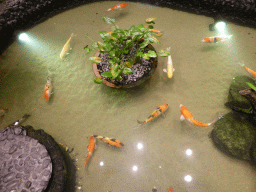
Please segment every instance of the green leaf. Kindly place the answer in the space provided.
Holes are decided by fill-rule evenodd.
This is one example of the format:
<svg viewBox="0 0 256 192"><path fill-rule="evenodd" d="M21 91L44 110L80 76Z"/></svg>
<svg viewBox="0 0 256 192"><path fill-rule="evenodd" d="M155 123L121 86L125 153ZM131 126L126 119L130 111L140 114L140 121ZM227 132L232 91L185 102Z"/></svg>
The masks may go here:
<svg viewBox="0 0 256 192"><path fill-rule="evenodd" d="M140 48L145 48L150 42L146 40L144 40L140 45L139 44Z"/></svg>
<svg viewBox="0 0 256 192"><path fill-rule="evenodd" d="M143 56L144 59L149 59L149 57L146 52Z"/></svg>
<svg viewBox="0 0 256 192"><path fill-rule="evenodd" d="M170 55L170 52L165 50L160 50L159 52L158 50L158 55L162 57L166 57Z"/></svg>
<svg viewBox="0 0 256 192"><path fill-rule="evenodd" d="M149 22L151 22L157 19L155 18L150 18L146 19L147 24Z"/></svg>
<svg viewBox="0 0 256 192"><path fill-rule="evenodd" d="M116 39L120 38L119 37L117 33L111 33L111 37L115 38Z"/></svg>
<svg viewBox="0 0 256 192"><path fill-rule="evenodd" d="M163 36L163 33L155 33L154 32L155 36L159 37Z"/></svg>
<svg viewBox="0 0 256 192"><path fill-rule="evenodd" d="M103 80L103 79L99 77L95 77L94 82L98 84L102 84Z"/></svg>
<svg viewBox="0 0 256 192"><path fill-rule="evenodd" d="M102 17L102 19L105 23L112 24L115 22L115 19L110 17Z"/></svg>
<svg viewBox="0 0 256 192"><path fill-rule="evenodd" d="M153 29L154 27L151 25L148 26L149 29Z"/></svg>
<svg viewBox="0 0 256 192"><path fill-rule="evenodd" d="M150 41L154 43L160 44L159 40L155 37L153 36L151 36L147 39Z"/></svg>
<svg viewBox="0 0 256 192"><path fill-rule="evenodd" d="M98 47L100 51L105 51L104 46L105 48L105 44L101 43L102 42L97 42Z"/></svg>
<svg viewBox="0 0 256 192"><path fill-rule="evenodd" d="M86 53L86 55L92 52L93 50L94 52L94 49L86 48L85 47Z"/></svg>
<svg viewBox="0 0 256 192"><path fill-rule="evenodd" d="M106 31L98 31L98 32L103 39L106 35Z"/></svg>
<svg viewBox="0 0 256 192"><path fill-rule="evenodd" d="M91 57L88 59L92 62L96 63L100 63L101 62L101 58L99 57Z"/></svg>
<svg viewBox="0 0 256 192"><path fill-rule="evenodd" d="M146 53L148 57L157 57L157 55L155 51L149 50L148 53Z"/></svg>
<svg viewBox="0 0 256 192"><path fill-rule="evenodd" d="M143 57L144 53L142 52L137 52L137 56L142 57Z"/></svg>
<svg viewBox="0 0 256 192"><path fill-rule="evenodd" d="M89 35L89 34L88 32L85 37L86 39Z"/></svg>
<svg viewBox="0 0 256 192"><path fill-rule="evenodd" d="M112 76L111 72L104 72L100 74L102 75L100 76L107 77L112 77Z"/></svg>
<svg viewBox="0 0 256 192"><path fill-rule="evenodd" d="M127 75L129 75L131 72L132 74L132 70L129 68L125 67L123 70L123 73Z"/></svg>
<svg viewBox="0 0 256 192"><path fill-rule="evenodd" d="M116 78L121 75L122 71L122 70L119 69L117 72L113 71L112 72L113 78Z"/></svg>
<svg viewBox="0 0 256 192"><path fill-rule="evenodd" d="M255 91L256 91L256 87L252 84L248 82L245 82Z"/></svg>

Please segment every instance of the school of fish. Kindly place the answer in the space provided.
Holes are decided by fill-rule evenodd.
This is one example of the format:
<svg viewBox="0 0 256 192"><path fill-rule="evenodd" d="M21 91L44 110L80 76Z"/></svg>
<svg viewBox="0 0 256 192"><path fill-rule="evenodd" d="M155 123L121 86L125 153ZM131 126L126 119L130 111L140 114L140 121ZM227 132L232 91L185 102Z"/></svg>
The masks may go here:
<svg viewBox="0 0 256 192"><path fill-rule="evenodd" d="M93 153L96 148L96 138L110 145L116 147L121 148L125 145L117 139L96 135L92 135L89 139L89 143L87 147L87 155L85 159L84 165L87 165ZM206 127L212 125L215 121L215 120L209 123L203 123L195 119L195 118L186 107L182 104L179 105L181 114L180 119L181 121L186 120L193 125L201 127ZM151 114L145 121L141 121L137 120L138 124L145 124L154 120L161 115L164 116L164 112L168 109L169 103L164 103L151 113ZM215 43L226 40L230 39L233 35L224 35L220 36L205 37L201 42L208 43ZM48 73L47 80L45 85L44 94L45 101L49 101L51 94L53 94L52 89L53 89L50 78L50 76ZM71 41L74 35L73 32L70 37L65 44L60 54L60 59L63 59L67 55L68 55L71 48ZM163 71L167 73L168 79L172 79L174 70L171 55L168 55L167 66ZM106 10L107 12L124 9L128 4L119 4ZM246 70L252 77L256 78L256 72L243 65ZM9 110L3 106L0 110L0 117L3 117ZM162 35L161 31L154 29L148 29L158 36ZM169 187L167 192L174 192L173 188ZM17 122L19 122L24 120L29 115L25 115L22 119ZM170 52L171 47L167 47L167 51ZM112 30L109 34L113 32ZM13 125L16 123L15 121Z"/></svg>

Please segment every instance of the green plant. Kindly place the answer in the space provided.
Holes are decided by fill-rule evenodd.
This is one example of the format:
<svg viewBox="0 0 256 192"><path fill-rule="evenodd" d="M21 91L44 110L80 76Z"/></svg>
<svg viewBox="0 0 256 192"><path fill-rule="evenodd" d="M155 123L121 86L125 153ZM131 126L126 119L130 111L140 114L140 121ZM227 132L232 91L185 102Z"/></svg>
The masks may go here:
<svg viewBox="0 0 256 192"><path fill-rule="evenodd" d="M150 50L146 53L143 53L143 49L150 44L155 43L160 44L159 40L156 38L163 35L162 33L156 33L152 31L155 18L150 18L146 20L146 24L150 24L147 27L142 24L136 25L138 26L133 25L127 30L120 29L115 23L115 19L108 17L102 17L102 20L106 23L113 24L112 31L108 32L104 31L98 31L103 41L103 43L99 41L97 43L91 39L87 33L86 37L93 41L91 48L87 45L84 49L86 50L86 54L90 53L96 49L98 49L100 53L108 53L109 60L110 66L110 72L105 72L101 73L101 76L115 79L122 80L121 74L129 75L133 71L129 68L135 63L143 58L148 59L151 57L157 57L157 55L165 57L171 54L169 52L164 50L160 50L157 54L155 51ZM90 57L89 60L95 63L101 63L101 57ZM137 51L136 55L129 57L123 57L126 55L130 54L132 49L135 47ZM94 80L95 83L102 84L103 79L96 77Z"/></svg>

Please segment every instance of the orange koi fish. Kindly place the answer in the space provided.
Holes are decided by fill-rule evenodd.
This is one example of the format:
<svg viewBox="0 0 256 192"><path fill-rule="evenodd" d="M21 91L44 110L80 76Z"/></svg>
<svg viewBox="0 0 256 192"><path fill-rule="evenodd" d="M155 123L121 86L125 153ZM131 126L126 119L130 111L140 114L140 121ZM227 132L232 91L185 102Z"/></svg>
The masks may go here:
<svg viewBox="0 0 256 192"><path fill-rule="evenodd" d="M114 11L112 10L118 10L126 7L128 5L126 4L120 4L118 5L117 5L113 7L112 7L109 9L104 12Z"/></svg>
<svg viewBox="0 0 256 192"><path fill-rule="evenodd" d="M162 70L167 73L168 78L172 78L173 74L173 73L175 70L173 67L173 65L171 55L169 55L168 58L167 64L167 68ZM168 47L167 50L168 51L170 52L171 47Z"/></svg>
<svg viewBox="0 0 256 192"><path fill-rule="evenodd" d="M160 115L164 115L163 113L165 112L168 107L168 105L170 104L167 103L163 104L160 106L153 112L151 114L144 122L138 120L136 121L140 124L144 124L154 119Z"/></svg>
<svg viewBox="0 0 256 192"><path fill-rule="evenodd" d="M171 187L169 187L168 192L174 192L173 188Z"/></svg>
<svg viewBox="0 0 256 192"><path fill-rule="evenodd" d="M149 29L149 31L151 31L155 33L161 33L161 31L159 30L153 29Z"/></svg>
<svg viewBox="0 0 256 192"><path fill-rule="evenodd" d="M48 101L51 95L52 93L53 95L52 91L52 87L49 75L48 74L46 85L45 84L44 97L46 101Z"/></svg>
<svg viewBox="0 0 256 192"><path fill-rule="evenodd" d="M202 40L202 42L211 43L217 43L217 42L226 40L231 38L233 36L231 35L227 35L229 36L222 35L224 36L219 36L207 37Z"/></svg>
<svg viewBox="0 0 256 192"><path fill-rule="evenodd" d="M254 77L256 78L256 72L255 72L247 67L245 66L244 66L247 71Z"/></svg>
<svg viewBox="0 0 256 192"><path fill-rule="evenodd" d="M125 145L118 140L111 138L100 136L96 135L92 135L96 138L98 138L98 139L103 141L113 146L118 147L122 147Z"/></svg>
<svg viewBox="0 0 256 192"><path fill-rule="evenodd" d="M89 141L89 143L87 149L87 156L85 160L84 165L86 165L88 163L89 159L91 156L93 152L96 147L96 138L95 140L94 136L90 136Z"/></svg>
<svg viewBox="0 0 256 192"><path fill-rule="evenodd" d="M186 119L191 123L194 125L202 127L206 127L210 125L215 122L216 121L214 121L210 123L203 123L195 119L194 117L188 110L184 105L180 104L181 115L180 119L181 121Z"/></svg>

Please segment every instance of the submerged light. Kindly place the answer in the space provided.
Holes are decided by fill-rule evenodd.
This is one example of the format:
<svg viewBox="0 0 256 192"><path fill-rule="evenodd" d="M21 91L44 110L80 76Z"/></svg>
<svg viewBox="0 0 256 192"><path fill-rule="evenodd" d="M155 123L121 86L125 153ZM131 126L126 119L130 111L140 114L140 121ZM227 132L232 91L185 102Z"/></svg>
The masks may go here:
<svg viewBox="0 0 256 192"><path fill-rule="evenodd" d="M192 150L191 149L187 149L186 151L186 155L189 156L193 155L192 154Z"/></svg>
<svg viewBox="0 0 256 192"><path fill-rule="evenodd" d="M21 33L19 36L19 40L29 42L30 40L27 34L25 33Z"/></svg>
<svg viewBox="0 0 256 192"><path fill-rule="evenodd" d="M134 165L132 169L134 170L132 171L137 171L138 169L139 168L135 165L135 167Z"/></svg>
<svg viewBox="0 0 256 192"><path fill-rule="evenodd" d="M227 24L226 22L220 20L218 21L213 23L209 25L209 30L211 31L215 31L216 30L221 32L225 31Z"/></svg>
<svg viewBox="0 0 256 192"><path fill-rule="evenodd" d="M215 25L215 28L219 31L224 31L226 26L226 23L222 21L219 21L221 22L217 22Z"/></svg>
<svg viewBox="0 0 256 192"><path fill-rule="evenodd" d="M185 181L187 182L191 182L192 181L192 177L190 175L186 175L184 178Z"/></svg>

